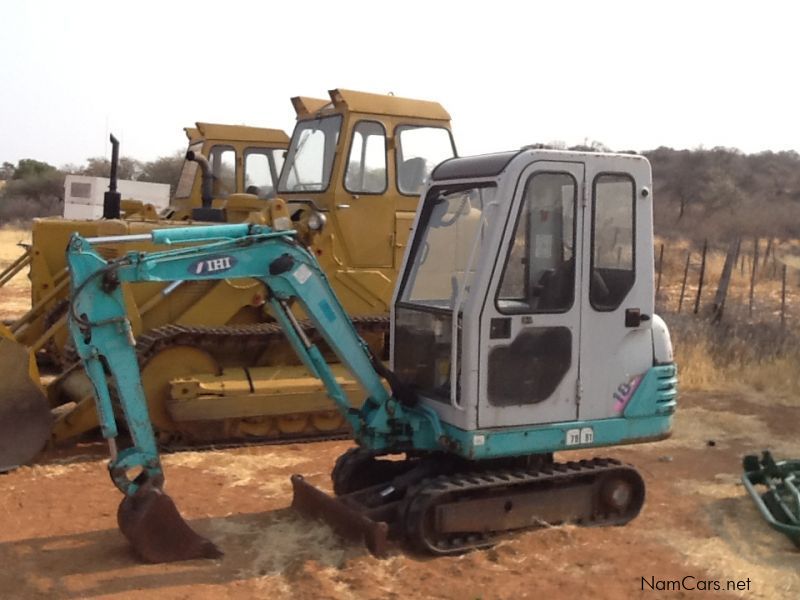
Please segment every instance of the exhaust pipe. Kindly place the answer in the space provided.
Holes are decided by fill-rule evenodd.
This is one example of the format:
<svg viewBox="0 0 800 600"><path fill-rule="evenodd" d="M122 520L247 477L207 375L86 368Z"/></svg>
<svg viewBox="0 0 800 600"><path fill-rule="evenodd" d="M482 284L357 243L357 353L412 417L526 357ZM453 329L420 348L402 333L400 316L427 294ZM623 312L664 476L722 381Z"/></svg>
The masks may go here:
<svg viewBox="0 0 800 600"><path fill-rule="evenodd" d="M120 211L121 195L117 190L117 172L119 157L119 142L112 133L109 138L112 145L112 155L110 169L110 179L109 190L104 194L103 215L103 219L116 219L120 218Z"/></svg>
<svg viewBox="0 0 800 600"><path fill-rule="evenodd" d="M200 153L188 150L185 157L188 161L197 162L201 168L202 174L202 208L210 208L213 198L213 193L212 189L214 176L207 158Z"/></svg>

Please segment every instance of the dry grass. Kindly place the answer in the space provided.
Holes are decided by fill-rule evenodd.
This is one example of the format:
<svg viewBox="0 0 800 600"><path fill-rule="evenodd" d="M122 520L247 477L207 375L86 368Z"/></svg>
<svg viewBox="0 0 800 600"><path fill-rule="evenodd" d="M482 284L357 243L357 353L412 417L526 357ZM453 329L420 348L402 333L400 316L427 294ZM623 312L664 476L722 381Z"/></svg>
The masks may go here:
<svg viewBox="0 0 800 600"><path fill-rule="evenodd" d="M12 262L23 253L23 249L17 244L22 243L29 243L31 238L31 230L9 225L3 225L0 229L0 268L3 268Z"/></svg>
<svg viewBox="0 0 800 600"><path fill-rule="evenodd" d="M686 240L656 240L657 260L660 243L665 243L661 286L657 301L657 311L667 320L673 337L682 388L707 390L746 386L760 392L796 396L800 389L800 294L798 271L788 268L786 285L785 325L781 324L782 263L775 261L772 254L764 261L767 242L763 238L760 242L752 313L749 307L750 284L752 273L753 239L742 241L739 259L734 267L722 322L712 325L710 318L718 283L723 269L727 246L710 247L707 257L703 287L698 314L693 314L698 287L700 255L701 249ZM692 256L680 315L678 311L687 254L691 251Z"/></svg>
<svg viewBox="0 0 800 600"><path fill-rule="evenodd" d="M0 319L13 319L22 316L30 307L30 283L27 269L24 269L0 288ZM30 243L31 230L5 224L0 229L0 272L7 267L25 251L18 243Z"/></svg>

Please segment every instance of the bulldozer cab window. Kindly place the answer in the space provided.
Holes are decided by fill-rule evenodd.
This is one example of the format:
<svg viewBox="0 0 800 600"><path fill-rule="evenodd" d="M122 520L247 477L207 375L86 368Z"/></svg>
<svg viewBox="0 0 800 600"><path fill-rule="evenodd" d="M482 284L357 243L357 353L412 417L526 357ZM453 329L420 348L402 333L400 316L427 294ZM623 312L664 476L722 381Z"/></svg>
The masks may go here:
<svg viewBox="0 0 800 600"><path fill-rule="evenodd" d="M352 193L375 194L383 194L387 188L386 139L385 129L381 123L373 121L361 121L354 127L344 185L345 189Z"/></svg>
<svg viewBox="0 0 800 600"><path fill-rule="evenodd" d="M195 161L184 160L179 180L175 193L175 198L180 199L190 198L194 182L199 166ZM200 141L189 145L188 150L197 154L201 153L203 143Z"/></svg>
<svg viewBox="0 0 800 600"><path fill-rule="evenodd" d="M274 167L274 179L276 186L280 177L285 160L286 150L282 149L273 149L271 152L272 159Z"/></svg>
<svg viewBox="0 0 800 600"><path fill-rule="evenodd" d="M395 136L399 140L396 153L397 187L400 194L418 196L434 167L444 160L455 156L455 150L450 131L440 127L424 127L401 125L396 128Z"/></svg>
<svg viewBox="0 0 800 600"><path fill-rule="evenodd" d="M236 153L234 148L230 146L216 145L211 149L210 156L211 169L214 177L213 190L213 195L219 198L223 198L231 194L236 192Z"/></svg>
<svg viewBox="0 0 800 600"><path fill-rule="evenodd" d="M277 151L273 149L263 148L247 148L244 153L244 178L245 192L254 194L263 199L269 198L274 195L275 184L277 179L276 174L277 172L274 158Z"/></svg>
<svg viewBox="0 0 800 600"><path fill-rule="evenodd" d="M591 277L590 286L590 302L597 311L614 311L622 302L632 287L635 279L635 187L633 179L629 175L613 174L600 174L594 179L593 192Z"/></svg>
<svg viewBox="0 0 800 600"><path fill-rule="evenodd" d="M286 163L280 173L279 192L324 191L328 188L342 122L342 115L332 115L332 116L297 122L286 158Z"/></svg>
<svg viewBox="0 0 800 600"><path fill-rule="evenodd" d="M462 185L450 189L432 188L426 201L418 226L419 233L415 239L409 268L400 301L451 310L463 285L467 291L487 231L485 210L494 198L496 188L492 186L466 187Z"/></svg>
<svg viewBox="0 0 800 600"><path fill-rule="evenodd" d="M522 203L515 227L515 232L508 253L497 297L497 308L503 313L558 312L567 311L573 304L575 284L575 262L574 257L575 233L574 227L577 196L577 183L571 174L539 172L533 174L526 182Z"/></svg>

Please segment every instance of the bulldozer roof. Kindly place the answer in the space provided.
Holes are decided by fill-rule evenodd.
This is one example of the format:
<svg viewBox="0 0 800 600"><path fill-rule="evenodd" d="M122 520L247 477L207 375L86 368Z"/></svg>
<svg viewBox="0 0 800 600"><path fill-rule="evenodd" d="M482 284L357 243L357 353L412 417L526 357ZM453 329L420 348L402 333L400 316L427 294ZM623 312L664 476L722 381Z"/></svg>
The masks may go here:
<svg viewBox="0 0 800 600"><path fill-rule="evenodd" d="M375 114L450 121L450 114L437 102L403 98L391 95L376 94L342 89L329 90L330 100L299 96L291 99L299 119L323 112L342 112L346 111L358 113Z"/></svg>
<svg viewBox="0 0 800 600"><path fill-rule="evenodd" d="M239 125L232 125L197 122L195 128L187 126L184 130L190 142L198 141L200 139L208 139L268 143L287 148L289 141L289 137L283 130Z"/></svg>

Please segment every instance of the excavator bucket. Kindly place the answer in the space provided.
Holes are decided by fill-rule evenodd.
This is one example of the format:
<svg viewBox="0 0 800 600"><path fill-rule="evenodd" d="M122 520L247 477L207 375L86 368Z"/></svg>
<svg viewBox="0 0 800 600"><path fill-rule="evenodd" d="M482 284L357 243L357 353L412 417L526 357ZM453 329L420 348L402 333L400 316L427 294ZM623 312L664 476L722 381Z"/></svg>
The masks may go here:
<svg viewBox="0 0 800 600"><path fill-rule="evenodd" d="M52 419L46 397L39 383L39 377L35 359L22 344L17 343L8 329L0 324L0 365L4 370L0 384L0 472L5 472L32 461L43 448L49 438L52 426Z"/></svg>
<svg viewBox="0 0 800 600"><path fill-rule="evenodd" d="M220 558L223 554L214 543L198 534L184 521L172 499L162 489L145 483L134 495L125 497L119 506L117 516L119 528L131 544L136 554L144 561L150 563L162 563L204 558Z"/></svg>

